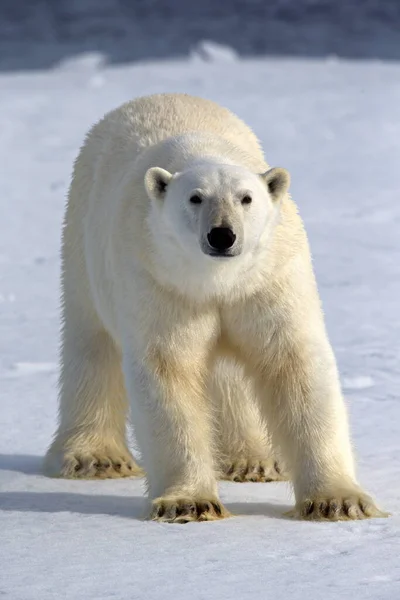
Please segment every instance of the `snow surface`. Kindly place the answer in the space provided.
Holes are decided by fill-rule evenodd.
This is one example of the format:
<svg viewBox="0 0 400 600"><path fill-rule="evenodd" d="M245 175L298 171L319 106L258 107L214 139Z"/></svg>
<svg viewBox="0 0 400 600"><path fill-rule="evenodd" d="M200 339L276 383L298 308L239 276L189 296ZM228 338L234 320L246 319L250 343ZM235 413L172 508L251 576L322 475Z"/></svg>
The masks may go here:
<svg viewBox="0 0 400 600"><path fill-rule="evenodd" d="M400 386L400 201L400 63L350 62L334 60L238 59L233 51L207 44L186 60L108 67L97 53L73 57L52 70L0 74L0 396L0 596L11 600L100 599L176 600L287 599L395 600L400 597L400 410L398 397ZM178 525L159 524L143 521L144 499L140 480L85 482L47 479L41 473L41 460L56 425L59 247L61 219L73 159L88 127L106 111L132 97L162 91L183 91L208 97L227 105L253 126L262 140L270 163L287 167L292 173L292 191L307 225L331 338L336 352L349 405L361 480L392 518L347 523L310 523L287 520L283 515L293 501L287 484L221 484L221 498L238 517L217 523Z"/></svg>

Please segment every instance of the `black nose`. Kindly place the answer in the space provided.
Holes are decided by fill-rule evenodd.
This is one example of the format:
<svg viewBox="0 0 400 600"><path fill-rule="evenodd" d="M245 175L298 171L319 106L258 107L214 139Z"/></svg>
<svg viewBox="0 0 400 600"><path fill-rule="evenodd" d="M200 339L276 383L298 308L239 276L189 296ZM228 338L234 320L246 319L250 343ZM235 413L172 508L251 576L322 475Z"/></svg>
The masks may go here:
<svg viewBox="0 0 400 600"><path fill-rule="evenodd" d="M225 251L232 247L236 239L236 235L234 233L230 228L224 227L216 227L211 230L207 237L209 243L212 248L220 252Z"/></svg>

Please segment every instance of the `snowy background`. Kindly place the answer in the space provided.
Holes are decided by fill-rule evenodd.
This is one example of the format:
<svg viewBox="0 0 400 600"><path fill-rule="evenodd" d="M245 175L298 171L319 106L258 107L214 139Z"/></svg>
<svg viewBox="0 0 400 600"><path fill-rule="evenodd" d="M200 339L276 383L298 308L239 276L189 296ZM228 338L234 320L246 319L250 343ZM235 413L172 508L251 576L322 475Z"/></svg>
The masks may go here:
<svg viewBox="0 0 400 600"><path fill-rule="evenodd" d="M400 597L400 197L400 4L395 0L336 2L326 0L232 1L179 2L103 0L68 1L64 2L1 0L0 11L0 597L11 600L100 599L153 600L310 599L395 600ZM254 128L262 141L270 164L287 167L292 173L292 191L308 229L329 330L338 360L349 408L361 482L393 516L389 519L349 523L301 523L281 517L293 500L287 484L221 484L221 498L238 517L218 523L166 525L142 521L144 502L141 481L75 482L43 478L40 463L55 427L57 366L60 226L72 163L87 128L106 111L134 96L160 92L182 91L208 97L233 109Z"/></svg>

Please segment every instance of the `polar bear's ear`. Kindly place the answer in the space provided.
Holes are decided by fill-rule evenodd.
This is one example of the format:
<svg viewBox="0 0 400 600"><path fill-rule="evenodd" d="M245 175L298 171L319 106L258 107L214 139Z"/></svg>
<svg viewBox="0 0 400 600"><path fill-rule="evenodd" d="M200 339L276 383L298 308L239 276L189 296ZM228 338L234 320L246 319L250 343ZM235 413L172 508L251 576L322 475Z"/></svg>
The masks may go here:
<svg viewBox="0 0 400 600"><path fill-rule="evenodd" d="M271 168L263 174L262 173L261 177L267 186L272 199L275 202L281 199L283 195L287 192L290 184L290 174L286 169L282 168Z"/></svg>
<svg viewBox="0 0 400 600"><path fill-rule="evenodd" d="M145 187L148 195L152 200L160 201L165 197L168 184L173 176L168 171L158 167L154 167L149 169L148 169L145 175L144 180Z"/></svg>

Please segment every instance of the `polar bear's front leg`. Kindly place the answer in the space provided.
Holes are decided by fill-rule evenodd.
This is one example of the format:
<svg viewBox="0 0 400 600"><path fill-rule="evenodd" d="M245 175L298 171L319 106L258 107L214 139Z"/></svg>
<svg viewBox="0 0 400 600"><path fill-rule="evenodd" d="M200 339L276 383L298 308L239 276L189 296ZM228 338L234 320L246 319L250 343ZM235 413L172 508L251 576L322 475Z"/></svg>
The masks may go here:
<svg viewBox="0 0 400 600"><path fill-rule="evenodd" d="M272 432L292 472L296 503L292 516L313 520L336 520L386 516L356 482L346 411L339 384L335 360L326 335L313 336L310 332L304 333L299 326L296 331L280 331L279 353L273 352L267 361L268 366L262 372L262 387L269 392L264 408L268 416Z"/></svg>
<svg viewBox="0 0 400 600"><path fill-rule="evenodd" d="M346 409L340 387L335 359L327 337L315 289L308 287L308 294L302 297L300 291L305 290L305 277L293 291L289 288L296 276L295 271L290 282L278 287L275 296L266 293L243 306L232 307L225 311L223 323L233 342L258 378L261 403L274 444L279 448L291 475L296 499L295 516L307 519L360 519L368 517L386 516L376 506L373 500L361 489L356 480ZM287 293L282 296L282 289Z"/></svg>
<svg viewBox="0 0 400 600"><path fill-rule="evenodd" d="M185 313L184 308L169 315L168 306L165 302L162 311L152 311L152 319L141 318L133 338L127 338L124 349L124 372L131 403L134 428L147 477L149 496L152 502L151 519L168 522L183 522L221 519L229 514L219 502L213 456L210 417L211 408L206 391L208 372L207 361L214 327L214 319Z"/></svg>
<svg viewBox="0 0 400 600"><path fill-rule="evenodd" d="M151 360L144 360L140 366L131 361L125 362L125 370L128 387L132 400L132 411L135 434L139 444L146 473L149 493L152 504L151 517L155 520L171 522L186 522L196 520L211 520L221 518L227 515L219 500L213 462L212 443L209 420L208 408L197 371L198 366L188 369L174 357L156 351Z"/></svg>
<svg viewBox="0 0 400 600"><path fill-rule="evenodd" d="M272 369L273 374L264 378L264 385L270 389L271 396L265 407L273 424L273 431L292 470L296 504L292 515L307 519L359 519L384 515L356 482L345 407L337 377L335 363L329 348L325 347L327 343L320 344L315 340L302 340L298 345L292 344L286 355L287 364L276 365L276 370Z"/></svg>

